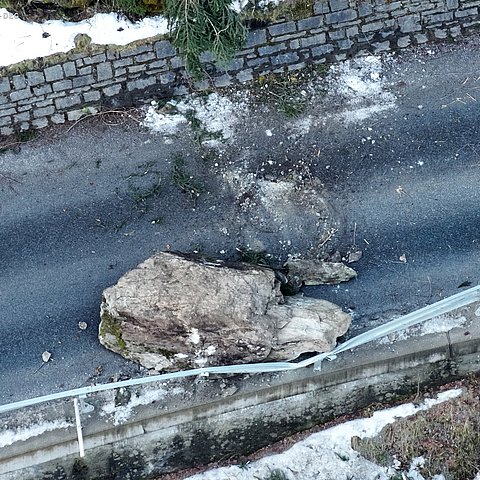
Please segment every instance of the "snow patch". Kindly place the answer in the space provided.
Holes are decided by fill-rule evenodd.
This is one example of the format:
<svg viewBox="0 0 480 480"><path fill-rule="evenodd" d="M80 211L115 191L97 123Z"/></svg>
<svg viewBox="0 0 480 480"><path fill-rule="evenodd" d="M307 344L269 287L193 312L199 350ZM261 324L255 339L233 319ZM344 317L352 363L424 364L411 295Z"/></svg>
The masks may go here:
<svg viewBox="0 0 480 480"><path fill-rule="evenodd" d="M372 437L378 434L384 426L395 422L398 418L410 416L461 395L462 389L453 389L439 394L436 398L426 400L423 404L415 405L411 403L375 412L372 417L350 421L312 435L281 454L272 455L248 464L246 467L232 466L215 469L189 477L187 480L252 480L260 478L268 478L273 470L281 469L289 480L297 479L308 480L328 480L334 478L350 478L387 480L392 477L388 469L368 461L351 448L351 438L357 436L361 438ZM425 480L417 470L421 460L413 460L410 472L416 469L416 480ZM436 480L442 480L439 475Z"/></svg>
<svg viewBox="0 0 480 480"><path fill-rule="evenodd" d="M24 21L10 13L4 8L0 8L0 57L0 66L6 66L27 60L62 52L67 52L74 48L74 37L79 34L86 34L90 36L93 43L103 45L109 44L126 45L137 40L143 39L167 33L167 20L163 17L146 18L138 22L133 23L116 13L97 14L89 19L78 22L67 22L59 20L50 20L43 23L29 22Z"/></svg>
<svg viewBox="0 0 480 480"><path fill-rule="evenodd" d="M140 394L134 393L125 405L115 405L115 396L116 392L112 392L113 399L112 397L109 402L102 407L101 415L110 417L114 425L120 425L129 419L134 412L135 407L148 404L163 399L167 394L176 395L184 393L184 389L177 387L169 390L158 387L149 389L144 388ZM123 392L123 388L118 391Z"/></svg>
<svg viewBox="0 0 480 480"><path fill-rule="evenodd" d="M403 330L389 334L388 336L382 338L377 341L380 344L388 344L407 339L414 336L423 336L428 334L441 333L445 333L455 328L465 328L468 322L465 316L456 317L452 317L448 315L441 315Z"/></svg>
<svg viewBox="0 0 480 480"><path fill-rule="evenodd" d="M0 431L0 448L22 441L44 434L46 432L68 428L74 425L66 421L54 420L56 421L47 421L40 423L31 425L27 427L21 427L11 430Z"/></svg>
<svg viewBox="0 0 480 480"><path fill-rule="evenodd" d="M326 81L329 86L328 94L335 98L340 97L347 106L346 110L336 115L338 119L347 123L362 121L376 114L395 107L396 96L386 90L386 83L383 78L384 60L377 56L366 56L352 59L331 67Z"/></svg>
<svg viewBox="0 0 480 480"><path fill-rule="evenodd" d="M198 125L192 125L193 129L203 130L205 134L202 144L212 147L220 147L222 142L233 139L235 131L235 126L239 120L240 114L244 115L248 113L248 107L245 100L232 100L216 93L212 93L207 96L198 96L190 95L180 101L172 100L166 104L172 111L158 110L156 102L149 106L146 112L143 125L153 131L162 133L168 136L176 133L182 124L194 118Z"/></svg>

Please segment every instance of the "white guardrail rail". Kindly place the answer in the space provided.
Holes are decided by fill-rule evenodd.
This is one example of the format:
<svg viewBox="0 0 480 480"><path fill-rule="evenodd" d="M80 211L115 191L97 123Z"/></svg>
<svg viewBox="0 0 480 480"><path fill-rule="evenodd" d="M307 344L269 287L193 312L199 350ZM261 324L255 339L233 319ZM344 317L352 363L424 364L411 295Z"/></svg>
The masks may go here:
<svg viewBox="0 0 480 480"><path fill-rule="evenodd" d="M272 362L252 364L220 366L200 368L127 380L105 384L99 384L56 393L20 401L0 406L0 414L51 401L68 398L72 398L74 403L80 457L84 456L83 440L79 407L79 401L92 393L174 379L196 376L207 376L211 374L231 374L262 373L286 371L304 368L313 364L314 370L321 371L321 362L326 359L331 360L336 359L338 354L404 329L470 304L480 300L480 285L474 287L386 323L363 333L339 345L331 351L319 354L297 363L283 362Z"/></svg>

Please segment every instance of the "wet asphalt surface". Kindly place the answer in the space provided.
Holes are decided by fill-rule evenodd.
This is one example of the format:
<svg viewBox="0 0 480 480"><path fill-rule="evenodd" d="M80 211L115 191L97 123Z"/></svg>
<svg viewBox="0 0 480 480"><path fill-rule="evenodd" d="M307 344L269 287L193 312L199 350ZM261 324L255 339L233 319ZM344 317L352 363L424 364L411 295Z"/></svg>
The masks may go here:
<svg viewBox="0 0 480 480"><path fill-rule="evenodd" d="M227 151L206 163L189 133L182 134L172 143L165 143L161 135L150 133L133 121L120 120L113 126L98 119L43 132L16 152L0 155L0 404L129 375L143 374L139 368L103 348L96 339L102 290L115 283L122 274L167 244L178 250L204 249L207 253L232 255L242 236L221 233L219 226L232 227L232 195L214 175L214 164L229 159L240 162L246 149L251 160L288 158L293 162L313 158L310 171L323 182L321 193L331 207L331 221L337 230L325 249L362 250L363 257L353 265L359 278L339 286L306 287L305 294L333 301L354 314L353 333L458 292L461 284L478 285L480 274L479 144L480 60L477 37L460 44L429 47L401 54L385 73L396 99L395 107L356 123L328 122L290 140L283 136L285 119L275 111L271 116L257 111L238 128L236 139ZM162 181L160 195L146 195L159 182L170 177L173 159L181 151L191 170L197 172L207 191L195 201L168 182ZM266 242L269 249L275 253L276 231L271 231ZM52 360L44 365L41 356L44 351L52 352ZM78 322L87 322L87 330L80 330ZM274 131L271 137L265 135L266 128Z"/></svg>

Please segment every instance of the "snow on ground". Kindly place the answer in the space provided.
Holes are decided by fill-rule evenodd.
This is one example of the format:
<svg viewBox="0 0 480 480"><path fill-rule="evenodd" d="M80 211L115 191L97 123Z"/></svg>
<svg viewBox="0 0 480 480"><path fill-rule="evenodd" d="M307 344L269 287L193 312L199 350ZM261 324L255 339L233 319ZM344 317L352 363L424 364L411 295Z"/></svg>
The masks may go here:
<svg viewBox="0 0 480 480"><path fill-rule="evenodd" d="M97 14L91 18L80 22L66 22L58 20L53 20L42 23L26 22L9 13L5 8L0 8L0 62L0 66L7 66L24 60L47 56L55 53L66 52L74 48L74 39L77 34L86 34L91 37L93 43L102 45L106 44L125 45L137 40L167 33L167 20L162 17L146 18L138 22L133 23L116 13L102 14Z"/></svg>
<svg viewBox="0 0 480 480"><path fill-rule="evenodd" d="M422 410L426 410L435 405L457 397L462 393L462 389L453 389L439 394L435 399L428 399L420 405L410 403L375 412L372 417L350 421L312 435L296 444L288 450L280 454L268 456L245 466L232 466L219 468L189 477L185 480L260 480L267 479L273 470L279 469L283 472L288 480L329 480L333 479L372 480L388 480L395 472L392 468L387 469L366 460L350 447L352 437L368 438L376 436L386 425L394 423L396 419L411 416ZM425 480L417 468L421 466L423 459L413 459L408 476L413 480ZM435 480L441 480L444 476L438 475Z"/></svg>
<svg viewBox="0 0 480 480"><path fill-rule="evenodd" d="M465 328L468 322L464 316L456 317L447 314L438 316L414 326L408 328L391 334L378 340L378 344L388 344L407 339L414 336L420 336L437 333L445 333L455 328Z"/></svg>
<svg viewBox="0 0 480 480"><path fill-rule="evenodd" d="M153 131L164 134L167 138L175 134L183 123L192 122L192 116L199 125L191 125L192 129L203 130L204 134L202 144L212 147L219 147L223 141L233 138L235 127L241 115L248 115L248 106L244 99L231 99L216 93L212 93L207 96L188 95L181 101L172 100L167 103L167 108L158 109L158 105L155 101L148 107L143 125Z"/></svg>
<svg viewBox="0 0 480 480"><path fill-rule="evenodd" d="M363 121L374 114L383 112L395 107L396 96L386 90L387 83L383 75L384 71L384 63L388 56L374 56L370 55L355 58L332 66L326 79L329 88L328 95L333 96L336 100L341 99L345 102L346 108L336 116L347 123Z"/></svg>

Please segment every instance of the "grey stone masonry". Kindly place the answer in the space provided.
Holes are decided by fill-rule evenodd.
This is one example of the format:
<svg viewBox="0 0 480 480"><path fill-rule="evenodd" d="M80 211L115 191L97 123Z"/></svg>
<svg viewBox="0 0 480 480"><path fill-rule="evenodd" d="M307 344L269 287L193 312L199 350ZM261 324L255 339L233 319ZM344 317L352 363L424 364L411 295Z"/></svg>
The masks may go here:
<svg viewBox="0 0 480 480"><path fill-rule="evenodd" d="M209 51L202 54L201 59L209 75L202 81L193 82L185 71L184 62L169 41L161 38L114 48L96 46L92 54L66 53L66 60L51 63L43 68L38 67L29 71L0 69L0 135L72 121L101 108L129 106L143 104L151 98L164 98L173 95L184 95L193 89L206 90L212 87L224 87L253 80L260 75L298 70L310 64L340 61L358 53L391 51L442 39L453 39L471 32L480 31L480 0L315 0L311 16L303 19L277 22L249 31L244 48L235 56L226 69L215 66L213 56Z"/></svg>

